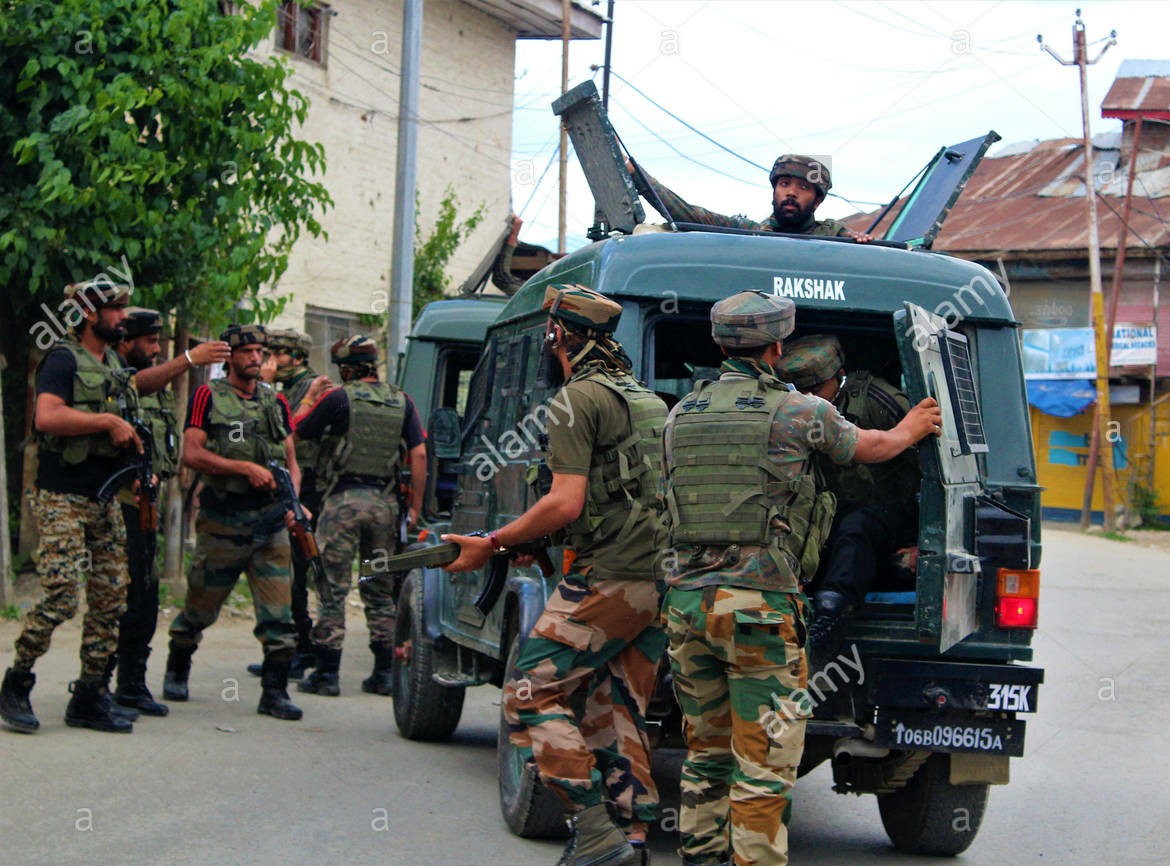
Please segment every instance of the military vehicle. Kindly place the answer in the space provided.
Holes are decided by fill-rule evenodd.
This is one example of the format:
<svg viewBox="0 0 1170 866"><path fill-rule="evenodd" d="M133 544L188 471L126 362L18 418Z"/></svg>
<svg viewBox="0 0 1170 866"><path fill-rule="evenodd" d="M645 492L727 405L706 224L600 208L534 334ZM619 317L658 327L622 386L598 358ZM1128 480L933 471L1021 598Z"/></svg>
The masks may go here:
<svg viewBox="0 0 1170 866"><path fill-rule="evenodd" d="M1038 614L1040 502L1023 377L1019 326L994 275L977 265L928 251L927 233L937 230L938 212L898 219L927 228L914 244L728 231L644 230L632 188L605 211L619 224L625 213L636 217L630 234L618 232L560 259L536 274L507 302L471 298L431 305L417 322L400 380L429 418L431 458L440 469L427 497L428 529L417 546L438 545L440 533L498 528L531 507L549 425L561 418L549 410L555 392L538 381L537 370L546 317L539 308L547 285L571 283L589 286L624 305L616 336L632 358L635 374L672 404L718 370L722 354L709 335L711 303L745 289L790 296L797 305L796 334L836 333L850 365L901 383L912 402L934 395L944 411L942 436L922 443L918 559L908 577L891 563L848 627L846 654L812 674L808 692L818 711L809 723L801 774L829 760L836 792L876 795L884 826L897 849L944 856L964 851L979 829L991 785L1008 783L1010 759L1024 755L1025 715L1036 712L1042 670L1027 665ZM421 740L449 738L458 724L466 687L502 683L559 576L495 559L481 571L451 575L438 568L416 568L404 581L398 623L395 716L403 735ZM542 786L533 768L517 760L502 726L498 745L501 805L508 827L524 836L550 836L562 832L559 802ZM650 713L653 740L672 745L678 711L664 689Z"/></svg>

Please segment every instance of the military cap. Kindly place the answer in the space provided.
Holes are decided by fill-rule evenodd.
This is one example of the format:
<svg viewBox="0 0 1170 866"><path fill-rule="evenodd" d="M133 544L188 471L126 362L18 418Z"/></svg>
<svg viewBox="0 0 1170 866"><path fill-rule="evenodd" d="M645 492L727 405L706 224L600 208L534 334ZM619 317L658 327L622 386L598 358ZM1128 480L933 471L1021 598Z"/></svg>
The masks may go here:
<svg viewBox="0 0 1170 866"><path fill-rule="evenodd" d="M832 163L827 158L821 159L799 154L785 154L776 159L769 176L770 183L774 187L780 176L793 176L804 180L817 187L821 200L832 187L830 167Z"/></svg>
<svg viewBox="0 0 1170 866"><path fill-rule="evenodd" d="M711 308L712 339L723 348L734 349L758 347L781 341L793 332L795 319L795 304L787 298L758 291L745 291L719 301Z"/></svg>
<svg viewBox="0 0 1170 866"><path fill-rule="evenodd" d="M330 350L333 363L340 365L354 365L373 364L377 362L378 354L377 343L371 339L362 335L353 335L339 340L332 345Z"/></svg>
<svg viewBox="0 0 1170 866"><path fill-rule="evenodd" d="M72 300L87 306L92 310L113 306L124 306L128 303L131 293L131 288L125 285L115 284L103 279L96 279L67 285L64 290L64 296L66 300Z"/></svg>
<svg viewBox="0 0 1170 866"><path fill-rule="evenodd" d="M264 326L256 324L241 325L232 323L221 334L219 339L227 343L232 350L254 344L267 346L267 332Z"/></svg>
<svg viewBox="0 0 1170 866"><path fill-rule="evenodd" d="M550 285L546 290L542 308L553 318L567 326L571 330L588 332L612 333L616 330L622 311L621 305L599 293L580 285L569 284L565 285Z"/></svg>
<svg viewBox="0 0 1170 866"><path fill-rule="evenodd" d="M789 382L799 390L807 390L833 378L844 365L844 356L839 339L833 335L808 335L784 344L782 356L775 366L779 378Z"/></svg>
<svg viewBox="0 0 1170 866"><path fill-rule="evenodd" d="M279 350L297 351L306 357L312 351L313 341L309 335L294 329L268 329L268 347L273 350Z"/></svg>
<svg viewBox="0 0 1170 866"><path fill-rule="evenodd" d="M131 339L161 332L163 327L161 314L157 311L138 307L131 307L126 309L126 318L123 326L125 337Z"/></svg>

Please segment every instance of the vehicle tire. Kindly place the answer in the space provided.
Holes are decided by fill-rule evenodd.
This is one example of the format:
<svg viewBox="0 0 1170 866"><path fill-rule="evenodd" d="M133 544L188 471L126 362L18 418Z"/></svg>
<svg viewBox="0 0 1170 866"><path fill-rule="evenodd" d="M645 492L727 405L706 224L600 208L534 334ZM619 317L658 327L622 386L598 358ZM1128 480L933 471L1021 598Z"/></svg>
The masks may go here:
<svg viewBox="0 0 1170 866"><path fill-rule="evenodd" d="M535 765L521 759L519 752L510 741L501 700L497 746L498 780L501 810L506 823L513 833L524 838L555 839L565 838L568 834L565 819L566 808L562 800L542 783ZM518 636L511 640L505 670L505 683L509 680L516 667L521 642Z"/></svg>
<svg viewBox="0 0 1170 866"><path fill-rule="evenodd" d="M403 583L399 597L397 618L395 623L393 673L395 688L393 702L395 721L401 734L408 739L423 741L440 741L449 739L457 728L461 716L465 695L465 687L444 687L432 680L435 648L425 629L423 611L423 595L417 574L412 572Z"/></svg>
<svg viewBox="0 0 1170 866"><path fill-rule="evenodd" d="M949 782L950 757L943 752L931 755L906 786L889 793L876 795L883 825L893 845L904 853L941 856L954 856L966 850L973 841L980 827L986 808L989 784L953 785Z"/></svg>

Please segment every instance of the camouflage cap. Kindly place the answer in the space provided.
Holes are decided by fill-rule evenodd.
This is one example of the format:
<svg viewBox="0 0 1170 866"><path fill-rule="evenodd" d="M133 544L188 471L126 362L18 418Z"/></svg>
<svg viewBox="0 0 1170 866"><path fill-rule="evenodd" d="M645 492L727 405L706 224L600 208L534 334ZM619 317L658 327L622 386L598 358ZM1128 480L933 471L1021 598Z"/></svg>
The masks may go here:
<svg viewBox="0 0 1170 866"><path fill-rule="evenodd" d="M784 154L777 158L769 175L770 184L774 187L780 176L793 176L804 180L817 187L821 200L832 187L830 167L830 160L795 154Z"/></svg>
<svg viewBox="0 0 1170 866"><path fill-rule="evenodd" d="M126 311L126 318L123 324L125 339L133 339L143 336L160 333L162 329L162 317L158 311L137 307L129 307Z"/></svg>
<svg viewBox="0 0 1170 866"><path fill-rule="evenodd" d="M599 293L580 285L548 285L541 310L548 311L550 316L575 331L583 332L614 333L622 312L621 305Z"/></svg>
<svg viewBox="0 0 1170 866"><path fill-rule="evenodd" d="M719 301L711 308L712 338L717 344L728 349L753 348L781 341L793 332L795 320L795 304L787 298L758 291L745 291Z"/></svg>
<svg viewBox="0 0 1170 866"><path fill-rule="evenodd" d="M363 335L353 335L339 340L332 345L330 350L333 363L340 365L354 365L373 364L377 362L378 354L377 342Z"/></svg>
<svg viewBox="0 0 1170 866"><path fill-rule="evenodd" d="M107 280L97 279L67 285L64 290L64 298L84 304L92 310L106 307L119 306L127 306L132 290L129 286L111 283Z"/></svg>
<svg viewBox="0 0 1170 866"><path fill-rule="evenodd" d="M273 350L280 350L297 351L306 356L312 351L313 341L309 335L294 329L269 329L268 334L268 347Z"/></svg>
<svg viewBox="0 0 1170 866"><path fill-rule="evenodd" d="M807 390L833 378L844 365L844 357L840 341L835 335L807 335L784 344L781 358L775 365L778 377L789 382L799 390Z"/></svg>
<svg viewBox="0 0 1170 866"><path fill-rule="evenodd" d="M241 325L232 323L221 334L219 339L227 343L232 350L254 344L267 345L267 332L264 326L256 324Z"/></svg>

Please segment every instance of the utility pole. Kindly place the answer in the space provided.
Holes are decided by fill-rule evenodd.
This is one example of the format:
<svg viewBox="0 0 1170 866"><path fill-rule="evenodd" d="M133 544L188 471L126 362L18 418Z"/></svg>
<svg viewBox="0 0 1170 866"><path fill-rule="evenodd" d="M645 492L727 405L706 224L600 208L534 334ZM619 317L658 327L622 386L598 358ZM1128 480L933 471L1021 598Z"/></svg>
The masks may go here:
<svg viewBox="0 0 1170 866"><path fill-rule="evenodd" d="M1075 22L1072 29L1074 60L1066 61L1044 43L1041 34L1036 39L1043 49L1063 66L1078 66L1082 110L1085 186L1087 208L1091 297L1091 319L1094 332L1096 363L1096 405L1090 453L1099 445L1101 458L1104 530L1111 531L1115 529L1114 495L1116 490L1112 448L1109 388L1109 359L1112 335L1105 332L1106 327L1100 264L1100 248L1087 90L1087 66L1096 64L1110 47L1116 43L1114 30L1096 58L1088 60L1084 24L1081 17L1081 10L1077 8ZM1096 468L1090 461L1086 468L1086 489L1081 518L1081 530L1089 529L1092 493Z"/></svg>
<svg viewBox="0 0 1170 866"><path fill-rule="evenodd" d="M558 219L558 254L563 255L567 250L567 182L568 160L568 131L562 119L560 133ZM571 10L572 0L562 0L562 59L561 94L563 95L568 91L569 55L571 36Z"/></svg>

